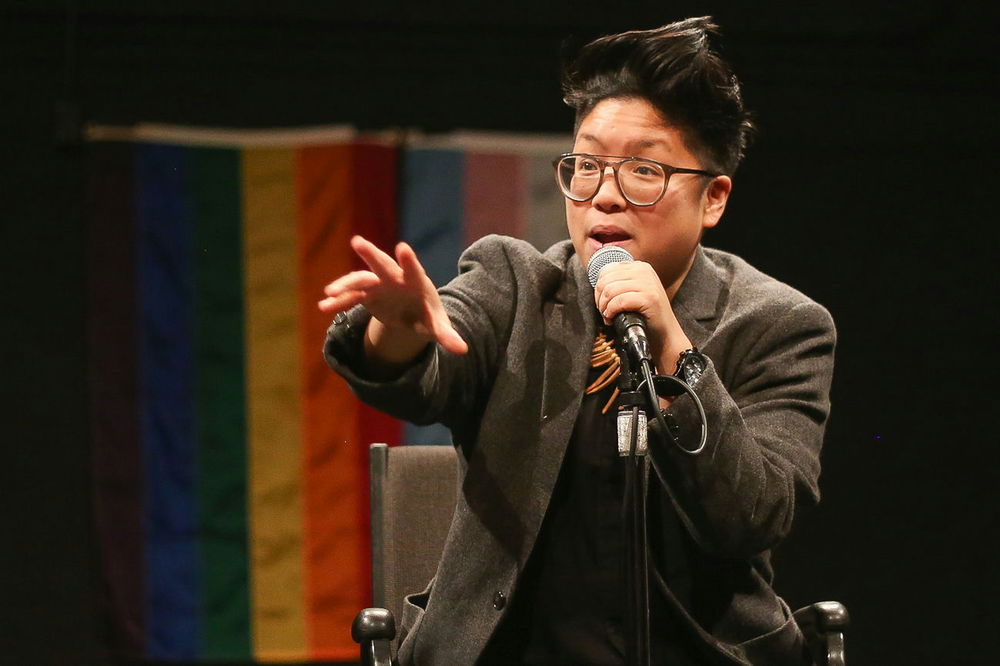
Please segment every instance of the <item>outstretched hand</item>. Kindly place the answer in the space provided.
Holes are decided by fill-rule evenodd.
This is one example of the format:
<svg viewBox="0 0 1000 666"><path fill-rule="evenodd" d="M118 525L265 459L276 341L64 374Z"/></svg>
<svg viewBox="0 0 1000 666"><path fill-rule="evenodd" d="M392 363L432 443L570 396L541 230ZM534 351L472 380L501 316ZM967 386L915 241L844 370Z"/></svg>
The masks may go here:
<svg viewBox="0 0 1000 666"><path fill-rule="evenodd" d="M418 353L428 343L434 341L450 352L462 355L468 351L468 345L454 329L435 288L411 247L405 243L398 243L394 249L395 258L360 236L354 236L350 242L352 248L370 270L354 271L338 278L324 288L325 298L317 303L321 311L332 313L344 311L358 304L363 304L373 316L366 335L370 344L378 354L390 359L396 359ZM381 349L380 344L398 347L393 350Z"/></svg>

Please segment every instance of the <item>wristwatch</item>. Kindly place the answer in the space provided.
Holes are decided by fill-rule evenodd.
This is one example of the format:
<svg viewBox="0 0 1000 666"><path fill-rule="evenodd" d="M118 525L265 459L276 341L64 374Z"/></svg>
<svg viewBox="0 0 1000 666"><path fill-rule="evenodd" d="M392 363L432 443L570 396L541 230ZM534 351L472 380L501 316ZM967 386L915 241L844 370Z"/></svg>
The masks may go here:
<svg viewBox="0 0 1000 666"><path fill-rule="evenodd" d="M685 382L688 386L693 388L702 377L707 367L708 363L707 357L697 350L697 348L693 348L688 350L681 352L674 375L677 378Z"/></svg>
<svg viewBox="0 0 1000 666"><path fill-rule="evenodd" d="M338 312L333 319L330 332L336 331L335 335L329 336L329 342L337 347L356 348L363 343L363 338L371 315L364 307L359 305L347 311Z"/></svg>

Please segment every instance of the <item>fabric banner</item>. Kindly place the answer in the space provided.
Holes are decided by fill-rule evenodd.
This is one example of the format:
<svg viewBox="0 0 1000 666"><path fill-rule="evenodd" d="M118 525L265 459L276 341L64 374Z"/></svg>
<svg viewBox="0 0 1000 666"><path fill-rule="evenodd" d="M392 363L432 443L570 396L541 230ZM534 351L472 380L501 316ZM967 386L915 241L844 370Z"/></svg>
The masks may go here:
<svg viewBox="0 0 1000 666"><path fill-rule="evenodd" d="M349 627L357 611L370 604L367 444L450 443L447 430L406 425L359 403L321 357L328 317L315 308L327 281L361 266L347 244L358 233L390 252L397 239L411 242L437 285L452 278L461 249L486 233L524 237L542 247L565 236L562 203L551 172L550 158L569 147L570 138L478 134L401 140L356 135L348 131L237 131L139 127L91 129L88 260L90 393L97 528L116 648L124 658L157 661L357 661Z"/></svg>

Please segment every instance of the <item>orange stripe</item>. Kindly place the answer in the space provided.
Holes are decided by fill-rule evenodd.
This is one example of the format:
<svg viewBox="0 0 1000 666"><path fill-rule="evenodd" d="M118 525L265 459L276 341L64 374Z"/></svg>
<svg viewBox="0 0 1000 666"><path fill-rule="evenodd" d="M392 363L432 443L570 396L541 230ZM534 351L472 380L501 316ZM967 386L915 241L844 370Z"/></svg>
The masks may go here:
<svg viewBox="0 0 1000 666"><path fill-rule="evenodd" d="M368 564L359 557L369 536L357 519L366 500L365 476L359 479L359 469L364 470L365 449L358 439L358 403L343 382L325 366L321 353L329 318L315 307L325 284L352 269L352 255L348 243L352 230L351 162L352 150L348 145L303 147L296 153L296 193L298 208L300 311L302 349L301 370L303 392L304 496L306 608L309 651L312 658L334 660L357 659L357 648L350 638L350 625L355 614L366 604Z"/></svg>

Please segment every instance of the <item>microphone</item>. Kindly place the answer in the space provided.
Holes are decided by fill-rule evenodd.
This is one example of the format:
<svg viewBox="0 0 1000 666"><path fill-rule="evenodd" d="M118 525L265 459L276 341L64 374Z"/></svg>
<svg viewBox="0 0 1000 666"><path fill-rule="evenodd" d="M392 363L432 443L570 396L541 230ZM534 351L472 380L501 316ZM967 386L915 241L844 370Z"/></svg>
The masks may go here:
<svg viewBox="0 0 1000 666"><path fill-rule="evenodd" d="M639 397L640 386L643 374L648 383L647 390L654 391L654 369L645 328L646 324L644 317L635 311L616 314L614 321L618 350L626 349L625 355L621 353L622 371L619 377L620 404L617 421L618 449L620 456L630 456L634 450L636 456L647 455L647 418ZM587 265L588 279L592 286L596 286L600 272L609 264L633 261L632 255L620 246L604 245L594 253ZM687 454L696 455L703 450L707 439L707 421L700 398L688 387L684 389L694 402L701 420L701 438L697 448L691 450L679 445L660 411L654 392L650 396L650 403L665 436ZM647 368L642 367L642 361L650 361ZM638 417L633 419L633 412Z"/></svg>
<svg viewBox="0 0 1000 666"><path fill-rule="evenodd" d="M614 324L620 349L625 349L634 372L638 372L642 361L649 361L652 366L652 359L649 342L646 333L646 320L641 314L634 312L621 312L614 317ZM633 256L625 249L615 245L604 245L593 254L587 265L588 278L592 286L596 286L600 272L610 264L633 261Z"/></svg>

